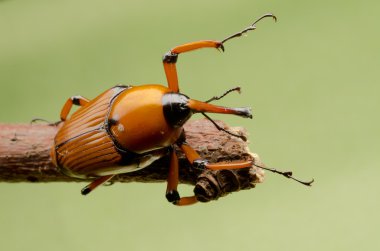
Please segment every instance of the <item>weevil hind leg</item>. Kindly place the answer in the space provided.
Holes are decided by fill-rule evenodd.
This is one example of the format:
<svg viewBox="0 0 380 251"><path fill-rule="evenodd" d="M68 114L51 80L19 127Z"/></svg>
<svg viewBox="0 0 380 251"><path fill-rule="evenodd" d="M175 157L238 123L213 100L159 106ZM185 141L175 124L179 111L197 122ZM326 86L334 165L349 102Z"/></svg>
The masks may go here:
<svg viewBox="0 0 380 251"><path fill-rule="evenodd" d="M65 121L67 118L67 117L71 110L73 104L75 105L82 106L86 105L89 101L89 100L81 96L71 96L66 102L62 108L60 115L61 121Z"/></svg>
<svg viewBox="0 0 380 251"><path fill-rule="evenodd" d="M179 206L183 206L190 205L197 203L198 201L195 196L184 197L180 197L179 192L178 194L177 188L179 180L179 172L178 159L176 154L174 150L171 151L170 163L169 172L167 180L167 185L166 196L167 200L175 205Z"/></svg>
<svg viewBox="0 0 380 251"><path fill-rule="evenodd" d="M38 118L33 119L31 122L31 124L38 122L45 122L49 125L52 126L56 126L67 119L67 117L71 110L73 104L74 105L83 106L87 104L89 101L89 100L81 96L72 96L67 100L61 110L60 117L60 121L55 122L51 122L44 119Z"/></svg>
<svg viewBox="0 0 380 251"><path fill-rule="evenodd" d="M81 192L82 195L86 195L93 191L94 189L103 184L111 180L115 175L106 175L108 176L103 176L96 179L82 189Z"/></svg>

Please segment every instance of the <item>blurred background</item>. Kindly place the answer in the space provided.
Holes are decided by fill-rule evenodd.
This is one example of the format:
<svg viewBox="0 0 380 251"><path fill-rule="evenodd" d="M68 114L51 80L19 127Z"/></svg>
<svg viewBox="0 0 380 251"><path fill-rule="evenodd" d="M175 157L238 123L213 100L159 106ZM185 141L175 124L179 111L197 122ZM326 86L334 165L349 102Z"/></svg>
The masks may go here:
<svg viewBox="0 0 380 251"><path fill-rule="evenodd" d="M380 222L379 179L380 175L379 158L379 77L378 68L380 64L379 1L274 1L246 0L228 1L121 1L75 0L61 1L31 0L3 0L0 4L0 122L5 123L28 123L32 118L39 117L54 121L58 120L60 109L68 97L80 94L90 99L116 84L166 83L161 57L170 48L183 43L203 39L221 39L244 28L264 13L273 12L278 16L278 23L267 18L257 25L257 30L225 44L226 53L206 49L180 56L177 67L182 92L194 98L203 100L222 93L230 87L241 86L243 93L230 95L217 103L232 106L252 106L254 113L253 121L230 116L212 116L235 126L245 126L250 134L250 149L259 154L266 165L285 170L293 170L297 178L316 180L313 187L309 188L268 172L265 181L255 189L232 194L215 202L177 209L164 198L166 184L117 184L99 189L89 197L82 197L79 192L86 183L68 184L0 184L0 250L267 250L376 250L380 248L378 234ZM181 195L192 194L192 186L180 186Z"/></svg>

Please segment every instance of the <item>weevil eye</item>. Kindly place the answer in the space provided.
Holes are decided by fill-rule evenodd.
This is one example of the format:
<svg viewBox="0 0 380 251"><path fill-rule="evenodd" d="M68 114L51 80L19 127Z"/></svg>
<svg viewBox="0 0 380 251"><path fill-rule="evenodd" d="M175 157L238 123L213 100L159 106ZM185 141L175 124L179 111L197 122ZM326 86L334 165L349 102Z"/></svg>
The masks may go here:
<svg viewBox="0 0 380 251"><path fill-rule="evenodd" d="M163 99L162 97L163 110L165 118L168 123L169 124L174 127L180 127L191 117L192 113L191 109L188 106L189 97L185 95L178 93L166 93L168 94L164 94Z"/></svg>

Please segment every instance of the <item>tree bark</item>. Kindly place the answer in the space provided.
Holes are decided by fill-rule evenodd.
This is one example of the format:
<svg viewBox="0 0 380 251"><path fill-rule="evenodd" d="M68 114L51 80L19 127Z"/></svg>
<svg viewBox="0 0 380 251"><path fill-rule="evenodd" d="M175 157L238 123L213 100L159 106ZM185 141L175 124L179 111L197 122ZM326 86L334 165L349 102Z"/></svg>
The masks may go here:
<svg viewBox="0 0 380 251"><path fill-rule="evenodd" d="M53 144L53 140L58 128L54 126L39 124L0 124L0 182L62 182L85 181L63 175L52 163L50 157L50 150ZM177 149L180 165L180 183L195 185L195 193L200 201L206 201L216 199L231 192L254 187L256 183L262 182L264 175L263 170L253 167L240 170L226 170L220 171L198 170L191 167L182 152ZM217 130L209 121L202 119L188 122L185 126L187 141L191 146L199 152L202 157L212 162L243 160L250 160L259 165L263 165L257 155L249 152L247 142ZM115 176L112 182L161 182L166 181L169 163L169 159L166 157L154 162L151 166L135 172L122 174ZM246 136L246 131L239 127L229 128L225 123L218 121L219 126L242 135Z"/></svg>

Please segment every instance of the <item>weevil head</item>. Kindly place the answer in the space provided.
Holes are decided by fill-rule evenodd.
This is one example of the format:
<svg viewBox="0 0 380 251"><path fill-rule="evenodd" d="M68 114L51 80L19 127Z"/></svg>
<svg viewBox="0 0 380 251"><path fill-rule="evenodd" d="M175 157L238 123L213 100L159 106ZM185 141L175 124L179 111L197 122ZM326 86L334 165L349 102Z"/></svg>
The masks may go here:
<svg viewBox="0 0 380 251"><path fill-rule="evenodd" d="M188 105L190 99L185 94L170 92L172 93L168 93L164 94L162 101L163 103L163 109L165 118L168 123L169 124L175 128L183 126L184 123L190 118L193 113L189 106Z"/></svg>

